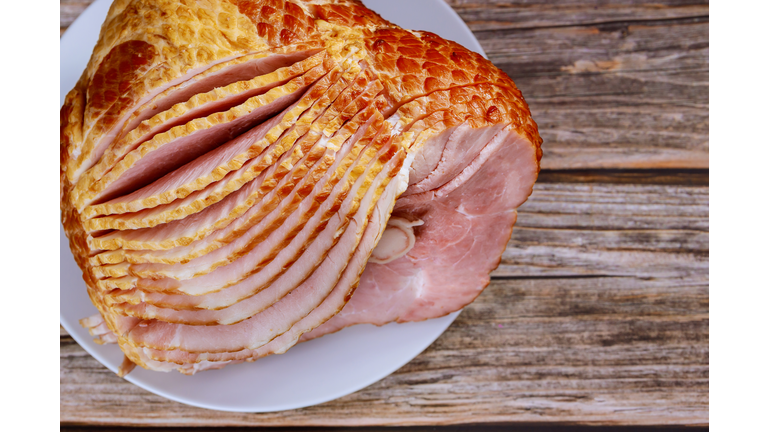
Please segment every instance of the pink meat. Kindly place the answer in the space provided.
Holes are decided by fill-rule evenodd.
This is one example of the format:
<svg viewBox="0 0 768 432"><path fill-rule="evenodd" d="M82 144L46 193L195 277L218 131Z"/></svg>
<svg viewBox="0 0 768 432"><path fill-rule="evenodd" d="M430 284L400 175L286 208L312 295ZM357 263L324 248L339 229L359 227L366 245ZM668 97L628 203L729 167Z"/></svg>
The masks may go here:
<svg viewBox="0 0 768 432"><path fill-rule="evenodd" d="M265 211L276 217L292 212L297 198L312 202L318 201L313 197L323 188L323 183L314 184L312 195L305 197L308 183L322 174L319 170L328 168L327 161L335 161L330 169L335 170L344 154L339 152L335 157L335 149L325 147L330 138L321 137L321 133L312 131L297 141L291 149L283 154L275 165L269 168L265 175L270 181L260 187L256 195L256 189L262 182L252 182L232 195L237 197L238 207L246 200L254 200L255 195L262 196L246 213L212 236L166 251L157 251L153 254L145 253L144 257L150 256L156 259L164 259L160 263L128 266L124 263L116 265L137 276L148 277L149 273L160 275L182 279L187 279L193 276L182 277L174 275L179 271L192 275L198 275L211 270L210 265L234 253L243 254L243 247L261 231L250 229L256 222L258 217L264 218ZM354 128L360 126L360 121L367 121L362 117L369 117L368 124L381 116L374 116L373 107L369 107L359 113L354 121L345 125L341 131L336 132L332 140L337 141L355 133ZM305 154L298 162L293 162L293 169L290 176L283 172L276 176L275 171L285 163L288 158L293 158ZM352 141L347 141L347 148L356 142L368 128L367 124L358 129L357 134ZM242 236L237 241L238 245L229 244L237 232L243 234L246 230L255 234ZM225 200L208 208L213 208L222 204L230 207L236 204ZM196 257L212 253L217 257L204 260ZM267 218L259 222L262 227L268 227L271 219ZM331 172L322 178L323 182L330 178ZM321 129L325 123L321 118L318 125ZM222 212L206 210L202 211L214 214ZM199 229L206 225L195 225ZM227 250L216 250L211 248L222 248ZM275 208L276 202L280 202L279 207ZM173 270L175 260L177 269ZM130 258L137 257L135 252Z"/></svg>
<svg viewBox="0 0 768 432"><path fill-rule="evenodd" d="M135 104L136 109L127 111L109 130L101 136L94 150L88 158L88 162L84 165L81 171L88 169L96 163L113 142L130 132L143 121L150 118L158 113L166 110L176 104L187 100L199 93L205 93L216 87L222 87L238 81L245 80L274 71L305 59L321 50L313 49L294 52L288 52L259 58L260 54L252 54L247 56L223 58L198 69L192 69L175 79L153 89Z"/></svg>
<svg viewBox="0 0 768 432"><path fill-rule="evenodd" d="M307 200L304 208L293 213L279 229L249 253L232 264L221 268L205 276L181 282L183 292L209 284L219 284L228 277L240 277L231 274L242 272L252 273L254 268L260 270L241 282L207 295L168 295L154 299L166 302L172 301L174 305L187 309L193 307L215 309L231 305L241 299L250 297L267 287L262 297L272 296L282 288L276 283L269 285L276 278L287 279L288 273L282 274L287 270L294 275L292 280L303 280L314 270L337 239L336 233L345 226L347 214L354 210L353 203L358 190L364 186L363 181L365 177L361 176L349 190L349 193L345 192L344 182L340 182L321 206L303 227L298 223L304 218L301 214L306 212L313 200ZM206 322L208 316L218 319L217 315L191 314L179 313L171 309L161 310L145 304L139 310L148 313L154 313L163 318L175 322L186 318L193 322ZM298 226L303 229L286 244L285 234ZM343 200L337 216L331 217L335 203ZM251 298L236 304L232 308L238 308L249 300L260 301ZM151 300L146 297L160 297L147 294L142 296L144 300ZM317 229L322 229L322 233L315 239ZM225 309L222 316L233 316ZM350 147L357 139L353 138L346 147ZM278 253L273 257L264 255L267 253ZM139 287L146 289L140 280ZM327 221L324 229L322 224Z"/></svg>
<svg viewBox="0 0 768 432"><path fill-rule="evenodd" d="M136 326L126 335L135 345L162 351L163 358L150 357L156 360L167 361L177 356L184 357L188 353L231 352L261 347L287 331L297 322L306 316L322 302L337 285L342 274L350 262L364 232L376 202L374 191L378 191L379 187L372 187L361 202L358 210L339 240L317 270L286 297L260 313L240 323L226 326L194 326L171 324L160 321L152 321L144 326ZM402 153L398 153L376 179L379 185L388 181L392 170L398 171L403 161ZM360 267L352 271L361 271L365 260L359 260ZM338 214L333 218L339 218Z"/></svg>
<svg viewBox="0 0 768 432"><path fill-rule="evenodd" d="M232 65L225 64L211 72L198 74L189 79L158 94L147 103L139 107L125 124L121 131L121 137L133 130L143 121L169 108L178 103L186 101L198 94L206 93L218 87L223 87L236 82L249 80L255 77L271 73L281 68L288 67L305 59L319 52L319 48L291 53L275 54L260 58L260 54L253 54L231 61Z"/></svg>
<svg viewBox="0 0 768 432"><path fill-rule="evenodd" d="M198 211L203 210L204 206L200 204L204 201L205 206L212 206L251 178L272 163L286 149L274 142L267 150L238 169L229 173L222 179L201 190L194 192L183 199L149 209L145 209L137 212L95 219L87 223L101 227L123 230L141 227L153 227L159 224L183 218L188 215L187 207ZM326 134L330 134L347 119L368 105L381 89L380 83L369 83L367 75L363 80L363 84L368 83L350 96L346 91L361 86L359 82L343 91L323 115L321 126ZM226 158L233 151L219 148L168 175L146 188L150 192L136 191L145 195L157 189L165 190L175 184L170 181L187 181L197 174L202 175L209 169L223 170L222 166L210 168L213 163L228 163ZM123 238L137 236L136 230L127 233L119 232L107 234L103 240L114 240L118 242ZM328 83L326 82L321 89L311 88L307 94L314 95L325 93ZM93 246L108 249L114 249L116 245L104 245L104 241L96 239ZM200 232L211 232L204 229L206 225L197 225L197 238ZM164 232L173 234L179 232L165 229ZM189 232L190 224L185 221L184 225ZM274 135L275 131L271 130L268 135ZM141 236L150 233L138 232ZM334 95L329 100L333 101Z"/></svg>
<svg viewBox="0 0 768 432"><path fill-rule="evenodd" d="M205 255L182 264L163 264L151 263L130 265L129 274L145 278L169 277L180 280L189 279L211 272L220 265L228 263L234 257L247 253L251 254L254 250L254 239L274 228L276 223L281 226L273 231L269 238L259 243L257 247L266 251L288 241L286 237L297 225L289 222L301 221L316 202L324 202L327 198L318 196L328 182L339 165L366 130L368 126L364 126L353 136L345 142L338 152L333 149L325 149L325 158L334 160L333 164L323 174L319 165L312 166L310 170L286 196L280 196L281 188L275 188L251 209L257 211L262 210L262 205L278 201L277 207L235 240L227 245ZM314 185L305 183L308 178L323 175ZM301 193L307 187L312 187L309 194ZM323 145L321 143L316 150L322 150ZM288 220L284 217L289 214ZM284 235L281 239L280 234Z"/></svg>
<svg viewBox="0 0 768 432"><path fill-rule="evenodd" d="M417 153L410 170L409 187L403 196L411 195L436 189L449 181L458 175L488 143L502 129L503 125L475 129L465 123L457 127L445 131L425 144L423 150Z"/></svg>
<svg viewBox="0 0 768 432"><path fill-rule="evenodd" d="M323 228L321 224L330 216L334 201L344 200L341 209L348 213L350 209L351 200L356 194L364 192L367 188L358 180L344 199L342 187L336 188L331 195L331 201L327 201L299 232L261 272L236 285L215 293L198 296L174 295L142 292L140 298L145 303L140 306L139 312L156 314L158 318L173 322L182 322L186 320L199 323L205 322L207 316L179 313L173 309L220 309L234 304L257 293L264 298L267 294L261 295L261 290L269 291L279 289L273 285L268 286L270 280L274 280L287 270L296 272L296 281L304 278L319 265L325 254L338 239L337 232L344 228L347 218L332 218ZM170 308L166 310L149 306L155 304ZM290 270L296 264L298 270ZM311 251L305 249L309 244ZM121 299L123 294L116 297ZM319 229L323 230L317 235Z"/></svg>
<svg viewBox="0 0 768 432"><path fill-rule="evenodd" d="M174 309L218 309L232 305L243 299L253 295L267 285L269 281L277 277L291 265L290 263L299 259L304 262L313 262L313 264L304 267L304 272L309 271L318 265L322 256L305 252L306 245L311 241L323 221L327 219L335 202L354 196L362 185L359 181L347 193L340 187L335 188L324 204L295 237L286 245L272 261L257 274L238 284L215 293L197 296L166 294L146 292L141 292L140 299L147 304L151 304ZM336 240L335 231L343 226L341 219L336 219L334 224L329 223L314 241L318 245L314 249L320 251L329 249ZM120 299L136 294L128 292L124 294L116 294L116 298ZM349 170L344 177L350 175Z"/></svg>
<svg viewBox="0 0 768 432"><path fill-rule="evenodd" d="M180 169L147 187L141 189L128 195L113 199L108 203L128 203L176 189L197 178L212 171L218 166L233 159L237 155L248 149L248 145L242 145L244 140L241 136L232 141L240 141L236 143L228 143L206 157L205 164L196 164L193 169ZM232 94L224 98L211 101L199 105L180 116L172 118L166 122L157 124L126 148L125 152L131 151L154 136L186 123L197 118L202 118L214 113L226 111L244 102L252 97L261 95L273 88L287 83L294 76L290 76L285 79L272 82L265 86L252 88L239 94ZM277 116L271 123L276 124L281 116ZM268 130L264 130L262 136L254 140L261 139ZM249 131L249 136L255 136L254 131ZM283 113L288 112L293 106Z"/></svg>
<svg viewBox="0 0 768 432"><path fill-rule="evenodd" d="M249 113L230 122L216 125L181 137L151 152L140 159L129 169L107 187L99 196L100 202L134 191L148 184L186 164L226 142L233 139L254 126L275 115L297 101L303 93L303 88L284 96L269 104L253 110Z"/></svg>
<svg viewBox="0 0 768 432"><path fill-rule="evenodd" d="M161 251L169 248L166 244L177 242L187 243L201 239L224 226L215 226L219 221L225 218L263 185L269 187L264 182L275 169L262 172L265 165L269 167L276 155L276 148L284 146L283 142L286 137L291 135L298 125L294 124L255 158L251 159L238 169L230 172L220 180L199 191L195 191L183 199L122 216L115 216L116 221L129 220L140 221L150 228L116 231L95 238L94 242L97 247L108 249L115 249L120 246L130 249L130 242L141 242L143 248ZM324 112L329 104L334 101L335 95L315 103L310 109L302 114L302 121ZM198 201L204 201L207 205L198 213L186 216L176 210ZM198 171L197 166L227 150L222 147L188 164L190 170ZM327 93L337 95L346 84L344 80L335 81L339 76L335 74L323 86L332 85ZM250 142L251 131L232 141ZM277 134L282 131L273 128L268 130L267 136ZM168 253L183 256L179 247L173 252ZM227 192L244 183L244 185L231 194ZM254 180L246 181L257 173L261 173ZM169 219L173 221L159 224L158 221ZM279 120L278 116L266 123L272 123ZM220 237L211 241L220 241L224 238ZM132 255L137 255L142 252L137 251ZM185 166L177 171L184 171Z"/></svg>
<svg viewBox="0 0 768 432"><path fill-rule="evenodd" d="M529 196L538 173L535 149L533 145L513 132L508 127L503 130L504 138L492 140L458 176L439 189L399 198L393 215L411 220L421 219L425 224L415 228L416 243L413 249L403 257L384 265L369 263L354 296L340 313L318 328L304 335L302 340L316 338L354 324L369 323L380 325L390 322L418 321L442 316L460 309L472 301L489 282L489 272L496 268L509 238L516 218L516 208Z"/></svg>
<svg viewBox="0 0 768 432"><path fill-rule="evenodd" d="M188 374L241 362L245 360L252 360L274 354L283 353L298 342L301 335L322 324L342 308L357 285L361 273L369 256L382 232L397 194L398 181L391 181L376 204L369 223L355 252L336 286L321 304L309 314L293 325L291 329L263 346L253 350L249 349L234 352L197 354L180 352L168 353L158 350L146 348L135 350L145 362L151 362L154 368L165 371L178 370ZM150 356L167 360L161 361L153 360Z"/></svg>

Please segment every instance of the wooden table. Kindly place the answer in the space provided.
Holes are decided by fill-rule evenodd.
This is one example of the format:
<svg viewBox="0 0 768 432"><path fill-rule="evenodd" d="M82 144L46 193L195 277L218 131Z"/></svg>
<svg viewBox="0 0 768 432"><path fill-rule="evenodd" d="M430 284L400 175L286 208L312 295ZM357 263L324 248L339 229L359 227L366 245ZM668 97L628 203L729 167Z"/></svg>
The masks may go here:
<svg viewBox="0 0 768 432"><path fill-rule="evenodd" d="M286 412L262 414L223 413L193 408L153 395L115 376L79 347L62 329L61 336L61 424L171 426L278 425L411 425L472 423L686 424L708 424L709 263L708 242L708 2L704 0L656 0L648 4L635 0L451 0L447 1L469 25L492 61L514 79L526 96L544 139L543 171L529 201L521 207L514 234L490 286L430 348L391 376L357 393L318 406ZM91 1L61 0L61 33Z"/></svg>

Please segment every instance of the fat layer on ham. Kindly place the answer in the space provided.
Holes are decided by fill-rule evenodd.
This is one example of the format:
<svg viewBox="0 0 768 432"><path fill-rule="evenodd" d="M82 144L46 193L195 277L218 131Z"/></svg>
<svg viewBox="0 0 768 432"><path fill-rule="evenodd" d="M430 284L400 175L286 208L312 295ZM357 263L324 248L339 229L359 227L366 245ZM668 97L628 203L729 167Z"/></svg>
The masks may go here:
<svg viewBox="0 0 768 432"><path fill-rule="evenodd" d="M315 144L306 157L312 163L307 166L299 165L298 172L292 172L291 182L280 184L249 210L247 220L239 220L232 224L228 228L236 224L238 232L225 230L232 241L226 244L220 240L218 249L184 263L174 264L142 264L99 267L94 269L118 270L111 277L129 275L150 279L173 278L178 280L189 279L207 274L222 265L226 265L248 253L250 259L254 247L264 247L273 232L282 230L287 235L286 240L277 241L272 247L280 248L286 241L293 237L289 220L296 217L303 221L311 215L300 216L322 204L327 197L323 190L328 180L337 182L339 177L330 177L351 149L355 156L360 150L352 148L367 129L357 122L373 121L374 111L369 109L360 113L359 117L343 128L330 139L315 139ZM203 247L210 242L202 241L198 247ZM340 144L346 140L344 147ZM217 281L222 277L215 277Z"/></svg>
<svg viewBox="0 0 768 432"><path fill-rule="evenodd" d="M281 163L273 164L266 173L262 170L269 162L262 153L215 184L176 203L153 211L148 217L159 217L166 222L151 228L116 231L93 238L91 242L94 248L112 250L116 252L98 254L91 260L94 265L114 263L126 260L130 262L182 262L196 256L184 256L178 248L204 238L216 230L226 227L257 203L262 196L274 188L278 179L293 167ZM344 74L325 92L325 83L317 89L323 93L310 109L302 114L300 118L275 141L274 146L286 148L303 139L313 124L319 121L329 106L349 83L348 79L357 73L353 70ZM162 251L176 249L167 253L176 258L164 257L153 261L149 251ZM175 214L186 207L190 207L189 216L171 220L165 213ZM340 77L328 75L329 82ZM220 237L214 243L221 243L224 239Z"/></svg>
<svg viewBox="0 0 768 432"><path fill-rule="evenodd" d="M284 183L285 176L290 172L295 177L301 177L318 159L307 154L320 139L321 134L329 132L328 124L333 116L328 106L331 102L345 104L340 99L334 100L339 91L348 81L342 80L334 91L325 94L309 115L304 117L278 140L276 146L287 147L293 142L293 148L283 154L279 160L270 167L265 176L252 181L220 202L206 207L199 216L193 216L195 224L183 221L166 224L148 230L118 231L93 241L96 246L105 249L113 249L115 244L133 250L123 255L130 263L148 262L171 263L186 262L225 244L248 228L248 221L253 221L259 207L265 205L263 198L267 195L289 190L294 183ZM212 238L200 238L213 232L205 227L213 225L227 229L216 231ZM259 168L250 162L243 168L249 171ZM314 150L318 157L322 154L322 147ZM253 173L244 173L245 180L253 177ZM147 250L168 251L161 253L141 252ZM112 253L108 259L116 260L118 255ZM247 217L239 217L247 211ZM305 164L298 163L300 158Z"/></svg>
<svg viewBox="0 0 768 432"><path fill-rule="evenodd" d="M294 225L299 224L298 228L312 217L313 212L327 199L329 192L324 190L323 185L311 180L306 186L305 195L309 192L309 199L303 200L302 194L291 193L284 199L256 225L231 244L232 248L226 247L173 269L165 268L171 272L171 276L159 274L155 274L154 278L138 277L130 287L137 287L149 291L202 295L226 288L261 270L295 234ZM360 133L347 140L352 131L327 140L327 145L321 145L319 150L325 150L325 158L331 169L337 155L341 158L360 138ZM310 173L319 178L327 178L324 173L332 174L330 168L326 165ZM359 121L365 122L374 111L370 109L363 112ZM245 248L245 253L231 250L238 247ZM126 289L122 284L108 287ZM349 182L339 184L340 188L348 187ZM231 252L236 260L226 259ZM316 186L319 193L312 195L311 193ZM331 201L329 205L333 209L337 202ZM350 129L356 129L360 125L351 125ZM271 233L276 233L277 240L272 238ZM111 279L102 281L106 286ZM228 264L217 268L220 263ZM342 147L344 140L348 145ZM339 155L339 146L343 151Z"/></svg>
<svg viewBox="0 0 768 432"><path fill-rule="evenodd" d="M358 0L210 0L205 6L148 0L126 0L113 4L84 75L67 97L61 111L61 219L97 314L80 321L99 344L114 344L125 353L121 376L137 365L151 370L192 374L285 352L298 343L357 324L419 321L445 315L467 306L486 286L512 232L518 208L530 194L539 170L541 139L524 98L511 79L479 55L430 33L400 29L369 10ZM229 21L200 19L210 13L233 18Z"/></svg>
<svg viewBox="0 0 768 432"><path fill-rule="evenodd" d="M127 154L100 180L90 189L98 192L97 197L101 199L115 198L103 204L94 204L84 210L84 217L89 218L97 216L139 210L144 207L157 205L174 198L173 195L143 203L142 198L146 199L165 188L181 187L187 178L197 179L196 172L173 176L175 170L229 141L251 128L289 107L296 108L296 103L307 88L327 72L323 64L281 86L277 87L260 96L255 96L224 112L214 113L202 118L197 118L156 135ZM217 152L216 161L226 162L250 147L247 143L242 146L239 141ZM106 222L97 225L95 221L104 221L107 217L87 220L99 230ZM152 187L151 183L166 174L162 187ZM141 191L136 191L148 184L151 186ZM136 205L129 205L135 200L139 200ZM126 199L119 196L130 194Z"/></svg>
<svg viewBox="0 0 768 432"><path fill-rule="evenodd" d="M320 235L316 241L323 242L330 246L337 238L334 230L323 224L323 220L334 214L333 203L346 198L350 193L354 194L362 185L356 179L365 172L350 169L351 162L360 167L367 166L386 142L388 138L386 134L379 136L376 129L380 125L375 122L374 127L368 129L366 136L361 139L358 147L362 152L353 149L333 174L334 178L330 179L328 187L340 182L339 187L334 187L330 195L323 205L303 227L299 233L279 253L271 263L248 281L212 294L197 296L177 295L145 292L136 289L125 292L116 292L114 296L115 300L136 304L145 304L178 310L189 309L220 309L231 305L257 292L258 288L264 287L270 279L278 276L305 251L309 241ZM354 188L348 188L349 184L355 184ZM315 256L315 265L320 262ZM341 181L335 180L342 176Z"/></svg>

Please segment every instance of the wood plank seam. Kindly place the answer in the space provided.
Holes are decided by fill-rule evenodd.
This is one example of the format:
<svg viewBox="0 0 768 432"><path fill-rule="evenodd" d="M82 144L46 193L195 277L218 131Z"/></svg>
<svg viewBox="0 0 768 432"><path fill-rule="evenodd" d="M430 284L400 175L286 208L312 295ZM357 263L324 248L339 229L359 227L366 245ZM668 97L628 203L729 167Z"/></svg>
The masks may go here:
<svg viewBox="0 0 768 432"><path fill-rule="evenodd" d="M497 423L517 426L546 424L657 425L708 423L709 232L708 213L708 1L684 5L662 0L650 7L631 0L605 7L597 0L568 5L448 0L476 34L493 61L514 78L527 97L544 137L544 166L531 199L519 209L518 223L504 256L487 289L428 350L389 377L355 394L316 407L279 413L245 414L212 412L178 404L149 393L111 374L60 329L61 424L98 425L108 431L117 425L166 426L327 426ZM90 0L61 0L61 33L90 4Z"/></svg>

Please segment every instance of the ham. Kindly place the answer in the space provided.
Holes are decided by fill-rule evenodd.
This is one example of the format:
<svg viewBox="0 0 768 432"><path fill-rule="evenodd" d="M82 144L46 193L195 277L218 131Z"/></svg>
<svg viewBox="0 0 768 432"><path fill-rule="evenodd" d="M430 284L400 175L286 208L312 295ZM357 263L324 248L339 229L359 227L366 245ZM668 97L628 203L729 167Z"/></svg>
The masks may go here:
<svg viewBox="0 0 768 432"><path fill-rule="evenodd" d="M231 305L254 294L272 278L279 276L290 263L296 260L305 252L308 241L318 235L317 241L330 247L337 238L334 229L342 226L342 220L336 220L334 225L322 227L323 220L334 214L332 203L345 198L351 193L357 193L363 185L356 180L365 172L351 172L348 164L354 161L357 166L365 166L378 154L388 138L387 134L379 135L376 129L379 125L374 123L374 127L370 128L359 145L366 149L358 154L352 153L344 165L339 167L334 175L338 175L343 170L347 185L356 184L353 189L342 187L335 188L324 206L305 224L300 232L283 248L272 262L249 281L223 290L216 293L198 296L174 295L143 292L135 289L127 292L119 292L112 295L116 300L136 304L144 304L180 310L197 309L206 309L217 310ZM315 256L313 268L320 262ZM255 291L252 286L258 287Z"/></svg>
<svg viewBox="0 0 768 432"><path fill-rule="evenodd" d="M171 172L248 130L292 105L300 98L306 88L328 71L321 66L317 66L305 74L282 86L277 87L260 96L256 96L224 112L211 114L203 118L197 118L155 136L126 155L100 180L91 187L96 199L105 200L132 192ZM89 206L82 214L87 218L123 211L140 210L142 202L131 208L130 200L150 197L152 192L151 187L149 193L140 193L121 200L119 198L101 205ZM233 145L226 148L231 151L240 150L239 146ZM87 221L102 221L106 218ZM129 205L119 206L127 201Z"/></svg>
<svg viewBox="0 0 768 432"><path fill-rule="evenodd" d="M148 348L134 349L135 355L168 370L179 370L183 373L190 374L209 369L208 365L214 364L221 367L246 360L250 361L273 354L282 354L298 342L303 334L317 327L337 313L355 289L360 277L360 272L378 239L382 234L382 228L386 226L385 221L391 209L387 207L392 205L397 194L397 190L400 185L396 182L391 182L387 187L381 200L377 203L372 216L358 247L336 286L319 307L315 308L311 313L296 323L291 329L256 349L246 349L233 352L209 353L192 353L180 351L170 352Z"/></svg>
<svg viewBox="0 0 768 432"><path fill-rule="evenodd" d="M323 184L317 185L318 181L310 181L305 185L311 187L310 192L317 186L319 194L302 201L302 195L293 193L281 201L278 207L245 233L232 243L232 248L226 247L185 264L166 270L171 271L171 276L157 275L148 278L128 276L113 286L110 279L101 281L107 289L132 287L138 287L144 290L171 293L178 292L196 296L218 291L235 284L263 268L279 251L285 241L295 235L294 231L312 217L314 211L323 204L330 194L323 190ZM346 153L361 136L355 136L350 141L351 131L328 140L327 162L332 163L342 142L348 141L348 145L341 148ZM329 172L332 166L315 170L315 176L322 177L325 172ZM361 122L368 121L374 110L370 109L363 113ZM338 185L341 190L350 182L345 182ZM235 258L242 257L233 261L227 258L228 253ZM328 206L333 208L336 201L329 201ZM360 125L352 125L349 129L357 129ZM287 209L289 205L299 208L297 212L294 208ZM229 264L217 268L217 264ZM270 236L274 231L277 239ZM332 183L329 188L336 189ZM215 259L224 260L216 263ZM306 204L298 207L299 203ZM235 250L239 246L242 250Z"/></svg>
<svg viewBox="0 0 768 432"><path fill-rule="evenodd" d="M255 349L269 342L291 328L293 324L308 314L324 300L337 284L360 241L375 203L387 185L393 172L397 172L402 165L404 158L402 153L391 154L395 147L389 147L390 152L383 155L390 158L381 175L376 177L376 181L357 208L355 215L328 256L312 275L287 296L269 308L249 319L229 325L215 326L200 326L178 325L160 321L153 321L145 326L135 326L125 337L131 345L165 351L163 356L173 356L183 351L191 353L206 352L231 352L246 349ZM361 272L365 262L361 259L354 270ZM167 361L167 357L149 355L154 359ZM282 284L279 279L274 285Z"/></svg>
<svg viewBox="0 0 768 432"><path fill-rule="evenodd" d="M134 218L144 218L146 224L158 228L115 231L92 239L92 243L95 248L113 250L122 248L134 251L171 249L204 238L216 229L223 228L246 211L262 196L270 190L279 177L272 177L286 174L286 168L279 164L268 167L270 159L264 160L272 152L269 147L266 153L260 154L237 170L229 173L221 180L201 191L192 194L167 206L160 206L156 209L129 215ZM348 83L343 76L341 80L336 81L315 103L310 109L276 139L273 145L280 148L288 148L304 136ZM118 253L97 255L98 263L109 263L123 261L127 255L122 254ZM266 135L274 137L282 128ZM272 172L263 172L264 168L270 168ZM324 91L326 82L318 90ZM339 78L336 74L331 80ZM352 76L357 72L351 71Z"/></svg>
<svg viewBox="0 0 768 432"><path fill-rule="evenodd" d="M237 221L239 229L248 231L234 233L228 230L230 238L235 240L225 245L219 242L220 248L184 263L174 264L139 264L124 266L126 274L149 279L173 278L178 280L189 279L203 275L215 270L219 266L228 264L247 253L251 256L254 247L265 247L274 232L283 231L290 240L293 229L300 229L301 225L295 228L288 224L291 217L300 221L308 219L315 208L327 199L323 192L326 187L334 187L339 180L339 176L332 176L348 153L353 150L351 161L360 149L353 148L366 128L362 127L353 135L353 130L359 126L354 121L329 140L326 145L322 139L318 140L308 156L318 162L307 169L300 169L294 173L292 190L288 189L292 184L282 184L283 188L274 189L249 210L249 221ZM373 111L362 112L360 121L372 121ZM283 244L285 240L274 240L278 245ZM345 140L344 145L339 144Z"/></svg>
<svg viewBox="0 0 768 432"><path fill-rule="evenodd" d="M87 291L98 313L81 321L98 343L116 344L126 357L119 374L129 373L133 366L192 374L285 352L296 344L361 323L409 322L439 317L465 307L485 288L512 232L518 208L530 194L539 170L541 139L522 94L509 77L479 55L430 33L401 29L368 10L358 0L211 0L204 11L196 4L175 6L156 0L126 0L113 4L93 55L80 81L67 97L61 112L61 216L75 259L82 270ZM200 20L203 15L214 12L237 22Z"/></svg>
<svg viewBox="0 0 768 432"><path fill-rule="evenodd" d="M196 219L195 225L185 221L183 226L191 229L179 231L180 223L164 224L156 229L116 232L94 240L95 246L105 249L113 249L117 246L137 249L164 250L200 239L202 234L211 234L204 227L214 223L219 226L224 226L237 217L275 187L276 183L290 170L295 168L299 158L309 151L317 140L321 131L326 130L332 114L328 104L345 103L340 100L335 100L341 89L350 82L343 78L321 97L308 113L302 116L296 124L279 138L275 145L286 149L293 144L292 151L285 152L279 160L270 167L271 157L265 161L263 153L256 159L249 162L236 172L230 174L216 187L190 197L196 201L203 200L210 205L203 210L206 216ZM217 203L218 189L233 190L240 184L247 183L245 187L238 190L230 197L225 198L226 202ZM270 169L263 178L253 181L254 175L264 168ZM184 234L196 237L189 240ZM220 235L216 243L224 241ZM158 262L168 262L168 257ZM177 250L173 252L178 256L181 253ZM195 208L204 206L195 204ZM310 163L317 161L311 158Z"/></svg>
<svg viewBox="0 0 768 432"><path fill-rule="evenodd" d="M280 180L273 189L265 189L265 184L274 186L275 182L260 181L262 186L255 193L245 194L258 185L248 186L238 191L238 195L247 196L249 201L258 200L258 204L251 206L245 215L213 235L185 246L179 247L165 253L157 251L154 258L164 260L163 263L183 263L188 272L194 266L195 258L211 252L230 243L236 236L240 235L239 241L243 239L244 231L249 230L258 221L263 224L265 215L276 213L289 214L298 203L297 199L302 198L309 191L308 187L320 188L322 184L313 183L313 178L320 178L329 163L333 162L337 144L352 135L359 123L355 121L347 125L331 139L322 138L320 132L310 131L294 147L293 151L285 154L273 167L294 167L288 177L283 172ZM132 268L136 269L135 275L143 276L139 273L159 266L110 266L112 270L122 268L127 269ZM373 111L369 108L360 114L372 117ZM271 168L266 177L271 181L275 170ZM285 199L294 199L293 208L286 202L280 202ZM273 223L281 224L280 219ZM321 118L319 124L323 124Z"/></svg>
<svg viewBox="0 0 768 432"><path fill-rule="evenodd" d="M323 52L297 63L284 67L265 75L261 75L246 81L239 81L223 87L217 87L206 93L195 94L184 102L177 103L167 110L157 113L152 117L143 121L118 141L113 143L110 152L105 153L97 166L87 172L91 179L97 175L100 177L91 181L91 190L79 197L78 203L81 210L101 198L98 190L93 183L99 180L127 154L158 134L166 132L175 127L183 125L197 118L204 118L215 113L225 112L245 102L252 97L260 96L279 86L283 86L283 92L290 90L284 86L292 80L308 73L314 74L313 70L321 65L326 57ZM90 217L100 214L119 213L121 208L113 209L96 206L89 209L85 216ZM269 99L274 99L279 95L279 91L275 91L270 95L261 98L265 105ZM126 197L120 197L117 202L126 206ZM109 203L114 207L114 203Z"/></svg>
<svg viewBox="0 0 768 432"><path fill-rule="evenodd" d="M158 95L134 112L109 146L110 151L104 153L98 163L87 171L79 183L91 186L113 167L126 154L156 135L200 117L205 117L213 113L225 111L244 102L251 97L260 95L301 75L320 64L327 57L321 52L296 63L292 61L306 53L289 56L274 53L270 56L266 53L239 58L235 64L225 64L217 66L192 78L193 83L186 82L171 88ZM80 211L93 200L94 193L87 193L83 196L79 196L77 204ZM229 84L231 80L241 77L245 79ZM273 71L274 67L284 64L289 63L285 66Z"/></svg>
<svg viewBox="0 0 768 432"><path fill-rule="evenodd" d="M254 290L256 294L236 302L231 306L213 310L178 310L171 308L159 308L143 302L136 306L119 306L127 315L145 319L157 319L163 322L196 325L233 324L255 315L286 296L290 292L292 287L305 281L298 289L303 285L309 285L314 290L320 289L320 285L316 282L322 273L336 271L326 269L334 267L323 267L324 263L331 260L336 256L335 249L339 244L345 244L345 237L338 238L339 233L363 223L360 219L368 214L357 214L352 218L354 210L363 211L380 192L376 183L367 186L371 178L376 178L380 185L389 181L381 174L381 167L377 167L356 181L352 194L348 195L341 205L342 209L331 218L317 238L311 244L298 258L292 257L295 261L282 274L278 273L273 276L274 281L268 285L264 281L264 275L270 275L269 271L259 272L257 277L253 278L260 286ZM247 279L243 285L253 287L255 282ZM291 248L286 249L287 253L282 256L290 256ZM359 268L358 274L363 271L364 261ZM380 152L379 158L388 154ZM235 291L239 291L239 287L234 287ZM324 260L327 254L329 258Z"/></svg>

